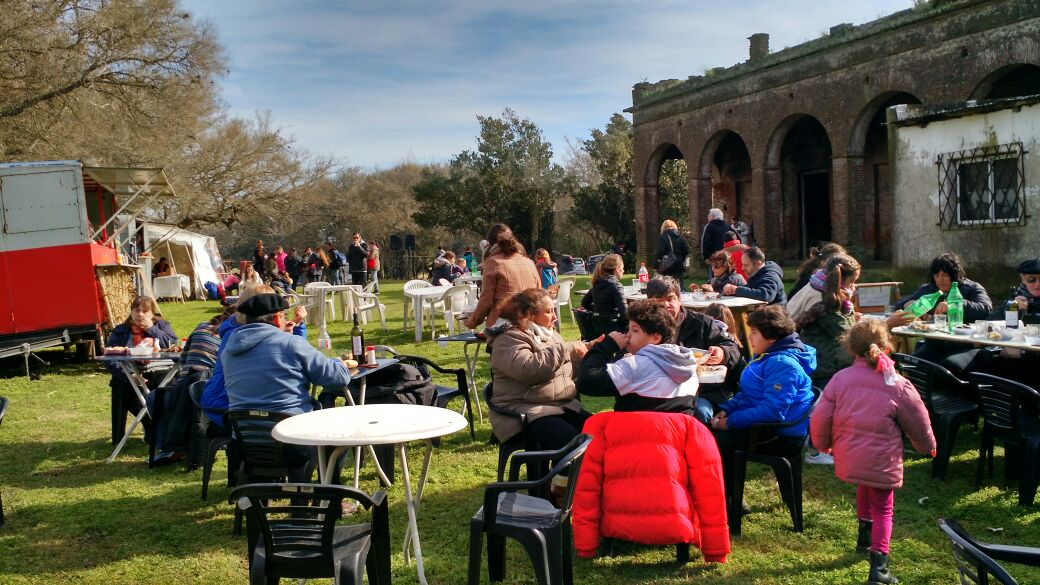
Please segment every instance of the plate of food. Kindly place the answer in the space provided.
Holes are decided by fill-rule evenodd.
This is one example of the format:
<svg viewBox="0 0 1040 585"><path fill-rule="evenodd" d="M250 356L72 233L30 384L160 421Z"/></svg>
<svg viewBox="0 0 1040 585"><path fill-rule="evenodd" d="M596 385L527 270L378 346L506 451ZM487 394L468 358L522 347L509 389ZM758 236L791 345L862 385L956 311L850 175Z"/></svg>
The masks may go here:
<svg viewBox="0 0 1040 585"><path fill-rule="evenodd" d="M707 384L724 383L727 372L726 366L720 365L697 365L697 373L698 381L703 384Z"/></svg>
<svg viewBox="0 0 1040 585"><path fill-rule="evenodd" d="M111 347L104 347L104 355L127 355L128 348L124 346L113 346Z"/></svg>
<svg viewBox="0 0 1040 585"><path fill-rule="evenodd" d="M924 332L929 332L933 330L932 324L920 320L916 320L911 323L907 326L912 330Z"/></svg>
<svg viewBox="0 0 1040 585"><path fill-rule="evenodd" d="M957 327L953 328L952 333L956 335L963 336L971 336L974 331L973 327L965 325L962 325Z"/></svg>

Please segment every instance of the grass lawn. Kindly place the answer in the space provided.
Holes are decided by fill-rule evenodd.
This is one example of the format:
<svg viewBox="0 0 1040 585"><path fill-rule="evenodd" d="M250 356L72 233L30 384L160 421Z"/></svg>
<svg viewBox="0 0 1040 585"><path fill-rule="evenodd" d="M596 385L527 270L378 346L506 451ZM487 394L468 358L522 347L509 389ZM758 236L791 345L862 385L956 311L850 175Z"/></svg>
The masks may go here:
<svg viewBox="0 0 1040 585"><path fill-rule="evenodd" d="M177 465L148 471L145 460L147 449L138 431L113 465L104 462L110 450L108 374L96 363L77 363L70 353L42 352L52 363L37 381L18 374L18 362L3 362L0 393L12 401L0 433L0 484L8 523L0 531L0 583L239 583L247 581L244 539L231 537L232 509L227 500L225 458L219 455L207 502L199 499L201 471L186 473ZM746 499L754 512L744 519L743 536L734 539L729 563L708 567L698 555L683 568L674 564L674 548L622 545L614 557L575 561L575 582L593 584L710 582L714 584L862 583L869 569L866 557L855 554L855 488L836 480L830 467L807 466L805 477L805 533L794 534L773 479L763 467L751 466ZM976 491L974 480L977 440L974 429L963 429L945 483L931 479L928 459L908 459L905 487L897 493L892 555L893 570L907 584L955 582L949 546L935 524L940 515L954 517L979 538L1005 543L1040 545L1040 505L1027 510L1016 505L1017 490L1003 480L1002 450L998 447L996 477ZM498 448L487 444L491 427L479 424L476 443L464 431L447 438L436 452L419 519L429 583L465 583L469 518L481 503L482 486L494 479ZM449 367L463 367L462 345L415 344L412 329L402 329L401 283L386 283L381 297L388 308L388 333L371 323L365 330L368 341L429 357ZM395 583L417 583L414 565L404 565L400 545L406 521L400 485L390 489ZM179 335L187 335L195 324L220 310L215 303L163 304L163 309ZM530 583L533 576L521 548L508 545L507 583ZM1023 583L1040 582L1040 570L1010 565L1009 570ZM330 327L336 349L346 348L348 325L339 320ZM565 317L564 338L577 339L577 328ZM478 374L480 385L490 379L485 357ZM586 401L592 411L609 407L609 400ZM362 485L374 490L374 475L369 471ZM419 461L422 447L415 445L413 461ZM633 499L653 495L632 493Z"/></svg>

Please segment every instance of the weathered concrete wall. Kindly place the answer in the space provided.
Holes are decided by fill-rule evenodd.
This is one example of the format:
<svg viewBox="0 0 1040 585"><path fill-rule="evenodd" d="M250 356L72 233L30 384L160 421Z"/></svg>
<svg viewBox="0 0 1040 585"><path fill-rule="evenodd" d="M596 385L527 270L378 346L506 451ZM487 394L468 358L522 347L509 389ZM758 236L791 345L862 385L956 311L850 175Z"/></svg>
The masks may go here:
<svg viewBox="0 0 1040 585"><path fill-rule="evenodd" d="M921 125L907 126L891 126L895 207L893 247L895 268L926 266L934 256L947 251L955 251L968 267L1013 267L1023 260L1040 254L1040 230L1036 222L1040 220L1040 104L1022 107L942 120L934 120ZM986 146L994 146L1020 142L1025 152L1023 156L1026 219L1022 225L940 229L940 188L936 163L938 155Z"/></svg>
<svg viewBox="0 0 1040 585"><path fill-rule="evenodd" d="M656 192L655 156L665 144L674 144L682 153L690 173L690 230L697 234L711 205L711 164L721 136L733 131L743 140L751 160L751 183L740 216L754 221L757 236L772 256L796 257L798 242L779 219L793 203L785 199L780 154L788 130L803 116L813 116L825 129L832 149L832 181L831 220L834 240L864 246L864 231L872 229L873 203L869 198L867 174L875 171L863 161L868 122L892 97L902 92L924 103L966 100L999 69L1012 64L1040 64L1040 3L1011 0L966 0L936 4L934 8L907 10L858 27L837 27L831 35L702 77L634 86L632 112L634 121L637 228L640 255L647 258L657 232L655 202L643 199ZM890 225L890 205L882 203L882 232Z"/></svg>

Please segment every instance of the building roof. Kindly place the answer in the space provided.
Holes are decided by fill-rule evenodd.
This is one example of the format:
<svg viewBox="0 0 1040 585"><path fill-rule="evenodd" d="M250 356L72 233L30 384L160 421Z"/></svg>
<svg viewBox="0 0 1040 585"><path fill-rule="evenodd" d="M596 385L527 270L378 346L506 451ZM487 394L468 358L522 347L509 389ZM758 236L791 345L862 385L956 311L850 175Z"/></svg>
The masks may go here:
<svg viewBox="0 0 1040 585"><path fill-rule="evenodd" d="M893 113L888 123L897 126L922 126L935 121L944 120L1030 106L1040 103L1040 94L1034 95L992 100L972 100L960 102L951 102L932 104L906 104L894 106L890 109Z"/></svg>

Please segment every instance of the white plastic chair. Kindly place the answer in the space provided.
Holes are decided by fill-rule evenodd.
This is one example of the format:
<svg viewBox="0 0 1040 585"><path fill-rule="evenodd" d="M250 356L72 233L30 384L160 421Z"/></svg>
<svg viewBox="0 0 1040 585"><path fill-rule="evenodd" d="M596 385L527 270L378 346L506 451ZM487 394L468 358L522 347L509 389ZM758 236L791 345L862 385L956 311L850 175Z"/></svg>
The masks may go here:
<svg viewBox="0 0 1040 585"><path fill-rule="evenodd" d="M405 295L403 297L403 314L404 312L403 325L404 329L408 330L408 325L412 310L412 299ZM408 280L403 287L403 291L408 291L416 289L431 287L433 285L429 282L424 280Z"/></svg>
<svg viewBox="0 0 1040 585"><path fill-rule="evenodd" d="M472 310L474 294L474 289L467 284L453 286L447 290L441 298L440 301L443 306L443 311L444 319L449 331L449 335L455 335L456 323L460 318L462 314ZM435 320L431 318L431 333L433 338L436 339L433 323Z"/></svg>
<svg viewBox="0 0 1040 585"><path fill-rule="evenodd" d="M557 311L558 320L562 319L561 306L567 306L568 310L572 319L572 324L576 324L575 318L571 310L572 306L571 301L571 291L576 282L574 278L561 277L558 281L559 288L557 296L554 302L555 307Z"/></svg>
<svg viewBox="0 0 1040 585"><path fill-rule="evenodd" d="M367 313L373 310L378 310L383 331L387 332L387 327L385 315L386 306L379 302L378 296L373 293L360 292L352 288L349 292L353 298L354 309L358 312L362 324L367 324L368 320Z"/></svg>
<svg viewBox="0 0 1040 585"><path fill-rule="evenodd" d="M441 286L452 286L452 284L449 280L442 278L438 279L438 284Z"/></svg>
<svg viewBox="0 0 1040 585"><path fill-rule="evenodd" d="M329 314L326 317L327 321L335 319L335 301L322 289L331 286L326 282L314 282L306 284L304 290L306 294L316 295L321 297L327 305L326 310Z"/></svg>

